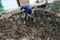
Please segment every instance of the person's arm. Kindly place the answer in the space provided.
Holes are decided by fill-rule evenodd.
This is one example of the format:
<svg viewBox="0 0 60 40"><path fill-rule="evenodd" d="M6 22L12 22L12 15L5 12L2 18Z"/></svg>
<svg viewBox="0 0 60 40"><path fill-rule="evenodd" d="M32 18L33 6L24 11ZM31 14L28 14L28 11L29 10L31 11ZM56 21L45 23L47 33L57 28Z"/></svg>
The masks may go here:
<svg viewBox="0 0 60 40"><path fill-rule="evenodd" d="M25 11L25 7L23 5L21 8L21 11Z"/></svg>
<svg viewBox="0 0 60 40"><path fill-rule="evenodd" d="M24 7L21 7L21 11L23 8Z"/></svg>

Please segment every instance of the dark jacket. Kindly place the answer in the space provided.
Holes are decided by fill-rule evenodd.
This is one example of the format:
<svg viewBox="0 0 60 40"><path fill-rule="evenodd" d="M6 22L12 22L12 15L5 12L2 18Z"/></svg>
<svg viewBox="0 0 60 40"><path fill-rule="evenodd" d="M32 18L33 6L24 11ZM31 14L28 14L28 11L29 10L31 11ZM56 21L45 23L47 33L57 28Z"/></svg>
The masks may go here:
<svg viewBox="0 0 60 40"><path fill-rule="evenodd" d="M32 15L32 8L28 6L24 5L26 6L22 6L21 9L22 11L24 9L26 13Z"/></svg>

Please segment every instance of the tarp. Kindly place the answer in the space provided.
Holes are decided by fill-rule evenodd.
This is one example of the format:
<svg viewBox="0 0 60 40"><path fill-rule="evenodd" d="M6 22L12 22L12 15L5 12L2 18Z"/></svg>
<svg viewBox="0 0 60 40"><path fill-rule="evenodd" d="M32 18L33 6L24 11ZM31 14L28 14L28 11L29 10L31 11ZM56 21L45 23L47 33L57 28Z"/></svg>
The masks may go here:
<svg viewBox="0 0 60 40"><path fill-rule="evenodd" d="M38 0L31 1L33 0L29 0L29 4L32 6L36 6L45 4L46 2L46 0L39 0L39 3L34 3ZM55 0L47 0L49 4L50 3L51 3Z"/></svg>
<svg viewBox="0 0 60 40"><path fill-rule="evenodd" d="M18 8L18 5L16 0L1 0L1 1L3 5L5 10L16 8Z"/></svg>

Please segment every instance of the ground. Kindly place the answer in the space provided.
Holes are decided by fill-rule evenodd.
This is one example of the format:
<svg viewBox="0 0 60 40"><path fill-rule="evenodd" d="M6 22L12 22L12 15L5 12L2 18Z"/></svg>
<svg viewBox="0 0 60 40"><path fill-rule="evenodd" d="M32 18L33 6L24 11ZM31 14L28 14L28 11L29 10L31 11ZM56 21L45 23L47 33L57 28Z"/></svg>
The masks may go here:
<svg viewBox="0 0 60 40"><path fill-rule="evenodd" d="M57 14L50 12L44 11L40 9L36 10L35 10L33 14L34 18L36 18L35 21L37 22L32 22L31 18L30 16L28 20L26 20L26 24L25 25L21 22L23 22L23 14L25 13L21 12L23 13L17 13L16 15L16 13L12 15L9 17L0 19L0 40L60 40L60 18L55 15Z"/></svg>

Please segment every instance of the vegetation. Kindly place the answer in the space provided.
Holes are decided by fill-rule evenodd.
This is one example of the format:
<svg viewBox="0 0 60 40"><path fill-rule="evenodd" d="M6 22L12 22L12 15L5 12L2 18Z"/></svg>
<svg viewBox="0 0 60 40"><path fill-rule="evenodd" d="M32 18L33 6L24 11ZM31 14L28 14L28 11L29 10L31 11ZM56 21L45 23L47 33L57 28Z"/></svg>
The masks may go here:
<svg viewBox="0 0 60 40"><path fill-rule="evenodd" d="M55 0L53 4L52 10L55 12L60 13L60 0Z"/></svg>
<svg viewBox="0 0 60 40"><path fill-rule="evenodd" d="M0 3L0 11L1 13L4 9L2 5L2 3Z"/></svg>

